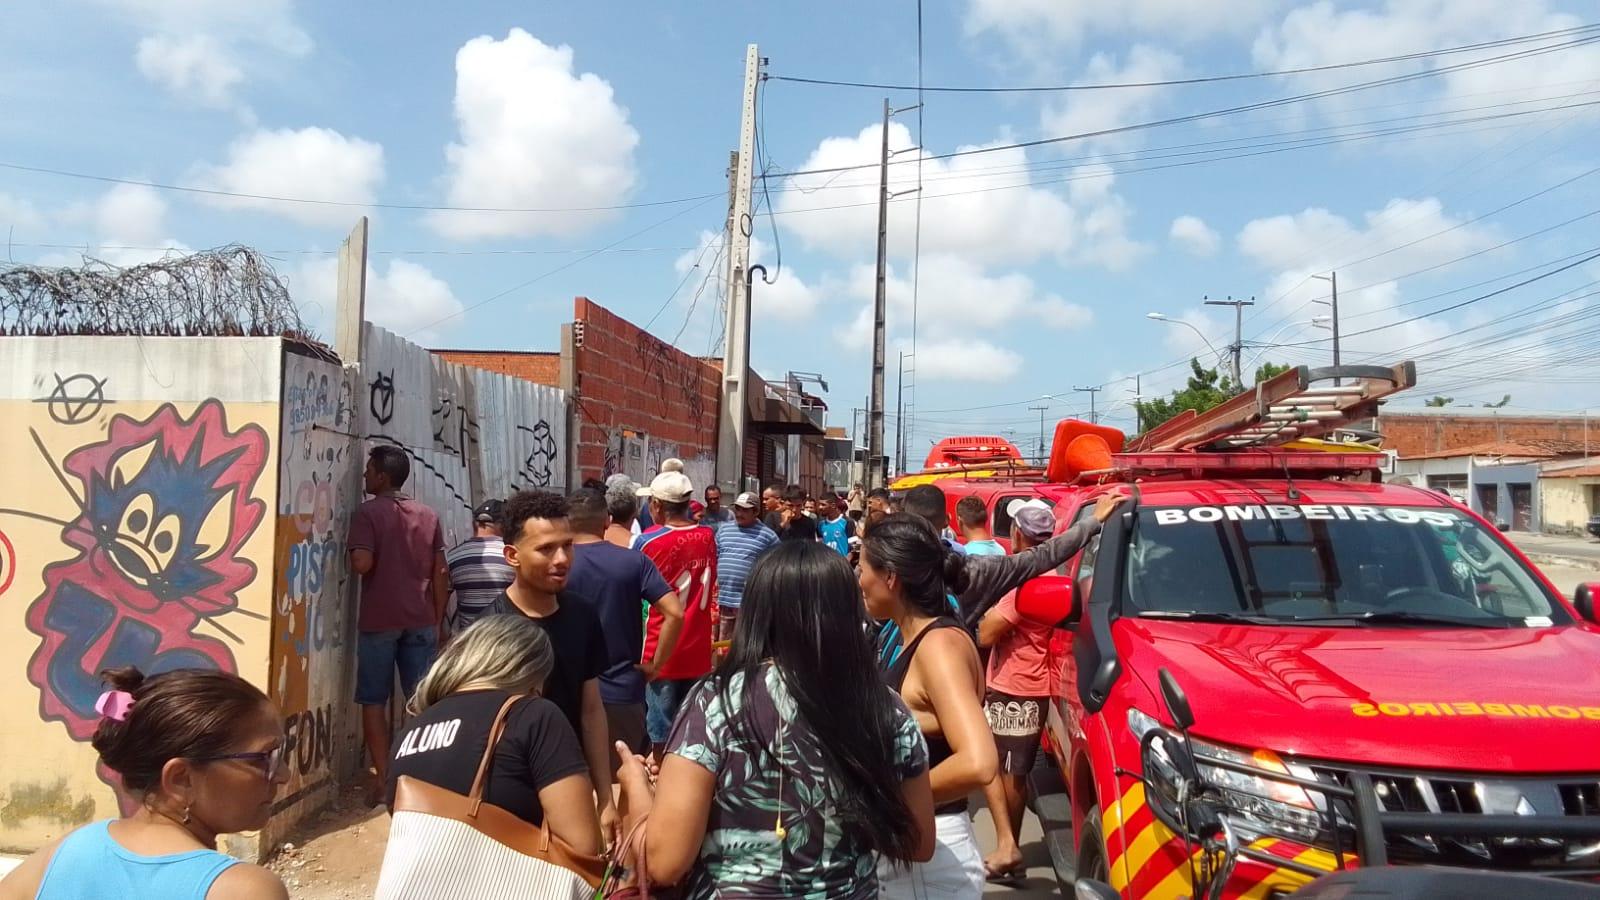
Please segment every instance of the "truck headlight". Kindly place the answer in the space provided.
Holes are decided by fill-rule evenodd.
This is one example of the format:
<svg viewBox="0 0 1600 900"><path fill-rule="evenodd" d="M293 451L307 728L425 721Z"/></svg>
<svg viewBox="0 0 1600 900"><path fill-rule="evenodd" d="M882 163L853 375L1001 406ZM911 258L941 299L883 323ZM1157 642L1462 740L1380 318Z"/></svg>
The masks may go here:
<svg viewBox="0 0 1600 900"><path fill-rule="evenodd" d="M1295 784L1273 779L1271 775L1289 775L1310 780L1315 775L1300 765L1287 763L1272 751L1258 750L1250 753L1192 738L1185 744L1183 737L1136 708L1128 711L1129 730L1142 741L1141 761L1152 808L1168 827L1179 830L1179 810L1197 789L1192 777L1197 774L1204 783L1207 797L1218 813L1226 816L1245 841L1268 835L1284 836L1310 845L1323 831L1325 801ZM1258 776L1207 764L1211 759L1260 771Z"/></svg>

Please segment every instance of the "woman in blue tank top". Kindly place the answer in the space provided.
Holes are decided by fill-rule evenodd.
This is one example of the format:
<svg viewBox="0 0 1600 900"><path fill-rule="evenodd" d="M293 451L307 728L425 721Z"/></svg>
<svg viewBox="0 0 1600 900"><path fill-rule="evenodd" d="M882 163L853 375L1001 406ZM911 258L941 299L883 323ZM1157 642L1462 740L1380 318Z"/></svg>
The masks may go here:
<svg viewBox="0 0 1600 900"><path fill-rule="evenodd" d="M86 900L109 897L173 900L277 900L289 897L281 881L269 871L216 851L219 834L258 830L267 823L277 791L287 779L281 714L261 691L236 675L211 670L179 670L147 678L130 666L102 673L110 687L96 705L103 717L92 740L102 762L121 779L125 798L139 805L127 818L92 823L37 851L0 883L0 900Z"/></svg>

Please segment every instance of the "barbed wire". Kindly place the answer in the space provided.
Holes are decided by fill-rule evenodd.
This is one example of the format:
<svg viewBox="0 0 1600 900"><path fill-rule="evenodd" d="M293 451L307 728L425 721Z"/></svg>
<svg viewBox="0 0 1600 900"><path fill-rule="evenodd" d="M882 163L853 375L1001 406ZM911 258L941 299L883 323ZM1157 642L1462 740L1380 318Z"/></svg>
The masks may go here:
<svg viewBox="0 0 1600 900"><path fill-rule="evenodd" d="M282 281L259 251L241 245L226 246L124 267L88 257L81 267L12 266L0 270L0 335L286 336L315 341L306 331L297 308Z"/></svg>

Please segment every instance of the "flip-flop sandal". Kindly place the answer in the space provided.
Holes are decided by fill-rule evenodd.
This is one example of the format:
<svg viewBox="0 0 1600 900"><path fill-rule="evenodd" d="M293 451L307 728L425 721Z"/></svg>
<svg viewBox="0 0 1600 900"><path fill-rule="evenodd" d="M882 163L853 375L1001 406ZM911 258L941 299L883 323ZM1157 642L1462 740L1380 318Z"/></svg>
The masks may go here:
<svg viewBox="0 0 1600 900"><path fill-rule="evenodd" d="M1023 863L1008 869L997 871L989 870L986 866L986 881L990 883L1019 887L1026 879L1026 864Z"/></svg>

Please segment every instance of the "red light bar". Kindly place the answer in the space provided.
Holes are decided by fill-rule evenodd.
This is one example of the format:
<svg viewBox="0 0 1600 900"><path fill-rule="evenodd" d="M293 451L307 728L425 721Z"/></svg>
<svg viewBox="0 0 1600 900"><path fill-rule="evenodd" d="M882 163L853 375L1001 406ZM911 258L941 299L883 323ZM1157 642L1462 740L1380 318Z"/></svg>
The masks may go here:
<svg viewBox="0 0 1600 900"><path fill-rule="evenodd" d="M1355 473L1381 468L1387 456L1380 452L1278 451L1210 452L1178 451L1151 451L1113 454L1111 469L1082 473L1083 479L1115 474L1189 473L1199 477L1224 471L1266 473Z"/></svg>

